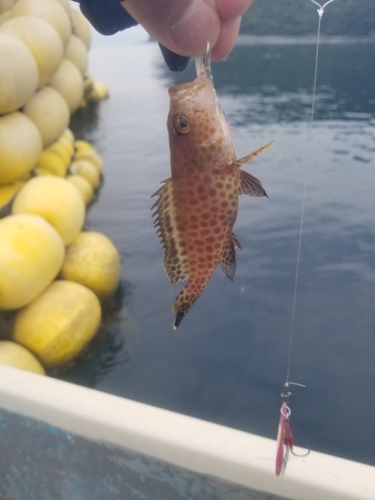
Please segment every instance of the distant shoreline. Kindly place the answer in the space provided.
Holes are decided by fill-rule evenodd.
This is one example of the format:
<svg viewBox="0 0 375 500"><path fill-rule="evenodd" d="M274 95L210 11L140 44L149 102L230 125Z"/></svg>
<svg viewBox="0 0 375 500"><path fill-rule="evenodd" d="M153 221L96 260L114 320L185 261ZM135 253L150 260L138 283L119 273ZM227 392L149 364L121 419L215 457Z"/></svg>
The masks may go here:
<svg viewBox="0 0 375 500"><path fill-rule="evenodd" d="M237 38L236 44L241 45L271 44L279 45L292 44L315 44L317 39L316 35L292 36L281 36L259 35L254 35L240 34ZM338 44L375 43L375 36L370 37L366 36L362 37L342 36L332 36L320 35L320 43L329 44Z"/></svg>

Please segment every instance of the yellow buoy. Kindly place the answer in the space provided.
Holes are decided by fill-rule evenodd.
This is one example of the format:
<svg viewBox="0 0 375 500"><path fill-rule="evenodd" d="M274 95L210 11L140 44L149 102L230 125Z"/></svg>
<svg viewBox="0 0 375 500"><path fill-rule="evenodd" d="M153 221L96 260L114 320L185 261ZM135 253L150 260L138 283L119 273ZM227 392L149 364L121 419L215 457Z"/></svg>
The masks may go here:
<svg viewBox="0 0 375 500"><path fill-rule="evenodd" d="M101 310L99 301L93 292L84 286L67 281L55 281L49 288L32 303L17 313L14 325L13 334L14 340L27 348L37 356L46 368L55 368L63 365L75 358L92 339L96 332L101 318Z"/></svg>
<svg viewBox="0 0 375 500"><path fill-rule="evenodd" d="M43 151L40 157L36 166L37 169L41 169L49 172L53 175L60 177L65 177L67 170L67 165L62 158L53 152L52 152L47 149Z"/></svg>
<svg viewBox="0 0 375 500"><path fill-rule="evenodd" d="M91 183L95 190L100 184L100 174L96 167L93 166L93 164L86 160L81 160L77 161L73 161L70 167L71 173L79 175L83 177Z"/></svg>
<svg viewBox="0 0 375 500"><path fill-rule="evenodd" d="M72 158L75 151L73 144L73 142L63 133L61 137L59 138L58 143L66 150L69 157L69 163L71 159Z"/></svg>
<svg viewBox="0 0 375 500"><path fill-rule="evenodd" d="M81 39L77 36L73 34L67 47L65 53L64 57L72 62L77 68L84 77L87 70L88 62L88 55L87 50L84 44Z"/></svg>
<svg viewBox="0 0 375 500"><path fill-rule="evenodd" d="M39 75L37 66L33 56L30 51L24 43L13 36L4 33L0 33L0 115L15 111L27 103L36 91L39 79Z"/></svg>
<svg viewBox="0 0 375 500"><path fill-rule="evenodd" d="M87 103L88 104L86 99L84 98L83 98L79 106L79 109L83 109L87 107Z"/></svg>
<svg viewBox="0 0 375 500"><path fill-rule="evenodd" d="M0 208L1 208L9 202L15 195L23 185L23 182L14 182L16 183L5 185L0 185Z"/></svg>
<svg viewBox="0 0 375 500"><path fill-rule="evenodd" d="M64 8L68 13L69 16L71 12L71 5L70 0L57 0Z"/></svg>
<svg viewBox="0 0 375 500"><path fill-rule="evenodd" d="M90 101L94 102L98 102L105 99L109 97L109 91L108 87L105 83L97 81L94 81L92 89L87 95L87 99Z"/></svg>
<svg viewBox="0 0 375 500"><path fill-rule="evenodd" d="M27 349L20 345L10 341L0 340L0 364L9 366L21 369L43 375L46 373L43 367L33 354L30 353Z"/></svg>
<svg viewBox="0 0 375 500"><path fill-rule="evenodd" d="M71 114L77 110L83 97L83 79L81 74L75 65L70 61L66 59L63 59L58 69L50 82L50 86L59 92L65 100L67 104Z"/></svg>
<svg viewBox="0 0 375 500"><path fill-rule="evenodd" d="M78 236L66 250L66 257L61 272L61 276L65 279L79 283L89 288L102 300L108 299L113 294L117 287L120 274L120 258L117 249L109 239L101 233L95 232L81 232Z"/></svg>
<svg viewBox="0 0 375 500"><path fill-rule="evenodd" d="M74 146L77 151L87 150L92 151L96 151L93 145L88 142L84 140L77 140L74 142Z"/></svg>
<svg viewBox="0 0 375 500"><path fill-rule="evenodd" d="M26 116L22 113L16 112L11 114L0 116L0 184L8 184L20 179L31 171L37 162L42 150L42 141L40 133L34 123Z"/></svg>
<svg viewBox="0 0 375 500"><path fill-rule="evenodd" d="M53 26L59 34L61 38L64 47L67 47L72 33L72 26L67 12L62 5L60 5L57 1L45 0L18 0L11 11L11 17L28 16L33 16L41 18Z"/></svg>
<svg viewBox="0 0 375 500"><path fill-rule="evenodd" d="M70 119L69 109L63 97L53 88L46 86L41 89L32 97L24 108L24 112L35 124L39 130L43 141L43 147L47 148L61 136L68 124Z"/></svg>
<svg viewBox="0 0 375 500"><path fill-rule="evenodd" d="M4 33L15 36L26 45L34 57L39 73L39 77L38 88L48 83L58 68L62 60L64 51L63 45L60 37L55 29L48 23L42 19L35 17L26 16L13 18L3 24L0 28L0 33Z"/></svg>
<svg viewBox="0 0 375 500"><path fill-rule="evenodd" d="M83 177L78 175L70 175L66 177L66 180L72 184L77 188L83 199L86 205L88 205L92 199L94 193L92 185ZM1 190L0 192L0 201L1 199Z"/></svg>
<svg viewBox="0 0 375 500"><path fill-rule="evenodd" d="M57 231L60 235L65 245L69 245L77 236L81 230L83 225L85 214L85 205L83 200L77 189L64 179L58 177L40 176L29 180L18 193L12 205L12 211L14 214L29 213L36 214L46 219Z"/></svg>
<svg viewBox="0 0 375 500"><path fill-rule="evenodd" d="M85 17L80 11L71 9L71 16L73 28L74 33L82 40L85 45L86 49L89 50L91 43L91 28L89 23Z"/></svg>
<svg viewBox="0 0 375 500"><path fill-rule="evenodd" d="M91 93L94 87L94 80L92 76L86 73L84 77L84 94L85 98L89 98L88 97Z"/></svg>
<svg viewBox="0 0 375 500"><path fill-rule="evenodd" d="M74 153L74 149L70 143L65 139L62 136L48 148L44 151L52 153L60 157L63 161L66 168L71 163L71 159Z"/></svg>
<svg viewBox="0 0 375 500"><path fill-rule="evenodd" d="M103 161L99 154L93 149L90 150L86 149L81 149L76 152L74 156L74 161L77 161L84 160L89 162L98 170L99 174L102 170L103 165Z"/></svg>
<svg viewBox="0 0 375 500"><path fill-rule="evenodd" d="M10 19L10 11L5 11L4 13L0 14L0 26L6 22Z"/></svg>
<svg viewBox="0 0 375 500"><path fill-rule="evenodd" d="M22 176L19 180L20 182L24 183L30 179L33 175L33 173L34 169L31 170L31 171Z"/></svg>
<svg viewBox="0 0 375 500"><path fill-rule="evenodd" d="M4 14L3 13L8 11L12 8L16 1L17 0L1 0L0 5L0 14Z"/></svg>
<svg viewBox="0 0 375 500"><path fill-rule="evenodd" d="M75 139L73 132L68 128L66 128L61 136L67 139L72 144L74 143Z"/></svg>
<svg viewBox="0 0 375 500"><path fill-rule="evenodd" d="M36 176L53 176L54 174L50 171L49 170L37 167L37 168L34 169L34 172Z"/></svg>
<svg viewBox="0 0 375 500"><path fill-rule="evenodd" d="M12 215L0 220L0 309L9 310L17 309L29 303L48 287L58 273L64 260L65 251L63 241L52 225L37 215L24 214L20 215Z"/></svg>

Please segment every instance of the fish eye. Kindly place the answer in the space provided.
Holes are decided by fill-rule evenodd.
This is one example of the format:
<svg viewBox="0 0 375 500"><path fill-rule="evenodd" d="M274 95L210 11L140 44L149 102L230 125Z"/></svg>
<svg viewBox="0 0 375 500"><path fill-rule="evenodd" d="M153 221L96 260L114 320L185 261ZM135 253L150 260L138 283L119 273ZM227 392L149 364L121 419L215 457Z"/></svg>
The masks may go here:
<svg viewBox="0 0 375 500"><path fill-rule="evenodd" d="M190 128L189 121L186 117L181 115L182 116L178 116L176 120L176 128L178 132L182 134L186 134L188 133Z"/></svg>

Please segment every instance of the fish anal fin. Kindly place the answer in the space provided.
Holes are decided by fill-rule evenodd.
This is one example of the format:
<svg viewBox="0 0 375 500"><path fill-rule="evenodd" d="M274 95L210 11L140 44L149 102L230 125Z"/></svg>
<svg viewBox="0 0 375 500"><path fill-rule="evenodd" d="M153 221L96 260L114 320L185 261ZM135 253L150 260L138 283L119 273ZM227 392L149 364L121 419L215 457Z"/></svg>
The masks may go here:
<svg viewBox="0 0 375 500"><path fill-rule="evenodd" d="M164 184L155 194L158 198L153 207L156 209L153 215L154 219L154 226L158 228L158 233L165 251L163 266L171 284L176 284L188 279L188 270L181 257L181 248L179 244L181 236L179 233L176 220L176 209L173 190L173 183L171 179L167 179Z"/></svg>
<svg viewBox="0 0 375 500"><path fill-rule="evenodd" d="M256 197L260 197L264 196L268 197L266 192L263 187L260 180L245 171L241 170L240 173L240 185L239 194L245 194L249 196Z"/></svg>
<svg viewBox="0 0 375 500"><path fill-rule="evenodd" d="M232 282L235 276L236 268L236 258L235 249L236 247L241 248L239 243L235 235L231 235L228 239L223 248L222 254L221 254L219 263L223 271Z"/></svg>
<svg viewBox="0 0 375 500"><path fill-rule="evenodd" d="M237 248L242 249L242 247L237 238L235 234L233 232L232 236L235 249Z"/></svg>

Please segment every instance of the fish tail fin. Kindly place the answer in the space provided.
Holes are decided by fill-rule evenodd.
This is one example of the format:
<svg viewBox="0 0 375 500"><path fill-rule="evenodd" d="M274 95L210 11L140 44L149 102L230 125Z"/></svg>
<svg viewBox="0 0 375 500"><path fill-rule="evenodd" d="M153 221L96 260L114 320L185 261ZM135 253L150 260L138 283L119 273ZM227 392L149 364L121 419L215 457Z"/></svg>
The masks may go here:
<svg viewBox="0 0 375 500"><path fill-rule="evenodd" d="M179 293L174 302L172 306L172 310L175 315L175 319L173 324L173 328L177 329L181 323L183 319L200 296L209 278L209 275L208 278L204 280L189 280L183 290Z"/></svg>

